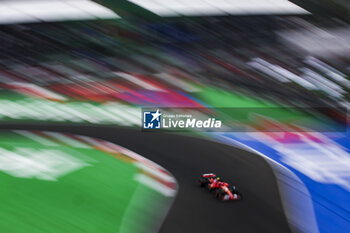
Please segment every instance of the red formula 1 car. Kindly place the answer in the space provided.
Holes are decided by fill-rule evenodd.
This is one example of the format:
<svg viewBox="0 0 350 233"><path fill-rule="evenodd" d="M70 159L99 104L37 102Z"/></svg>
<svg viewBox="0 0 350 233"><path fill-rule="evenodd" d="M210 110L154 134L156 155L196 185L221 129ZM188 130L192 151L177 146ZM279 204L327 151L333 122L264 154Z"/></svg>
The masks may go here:
<svg viewBox="0 0 350 233"><path fill-rule="evenodd" d="M220 178L218 177L213 173L205 173L207 174L202 174L199 180L199 183L200 187L207 187L209 191L215 191L215 195L218 199L223 201L230 200L240 200L242 199L242 195L238 192L235 186L229 187L229 184L225 182L220 181Z"/></svg>

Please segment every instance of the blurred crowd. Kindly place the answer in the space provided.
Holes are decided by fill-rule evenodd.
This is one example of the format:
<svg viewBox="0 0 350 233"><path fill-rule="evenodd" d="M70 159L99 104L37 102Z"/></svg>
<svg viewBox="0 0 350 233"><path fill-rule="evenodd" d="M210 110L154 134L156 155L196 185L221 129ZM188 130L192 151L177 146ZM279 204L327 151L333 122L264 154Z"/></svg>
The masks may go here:
<svg viewBox="0 0 350 233"><path fill-rule="evenodd" d="M233 16L231 17L175 18L152 22L115 20L5 25L0 26L0 95L12 92L58 101L78 100L103 102L112 101L140 106L202 106L188 96L199 91L198 86L216 86L226 90L288 106L309 107L340 107L349 108L350 72L350 56L336 54L322 56L309 53L294 45L288 44L280 37L280 32L304 30L316 33L317 30L326 33L328 29L348 27L345 23L335 20L320 21L308 16Z"/></svg>

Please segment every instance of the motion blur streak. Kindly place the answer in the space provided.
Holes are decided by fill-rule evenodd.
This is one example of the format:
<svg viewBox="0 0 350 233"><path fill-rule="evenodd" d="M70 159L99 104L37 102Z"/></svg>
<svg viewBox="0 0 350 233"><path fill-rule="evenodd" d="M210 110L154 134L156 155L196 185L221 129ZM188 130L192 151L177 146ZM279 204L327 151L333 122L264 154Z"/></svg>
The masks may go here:
<svg viewBox="0 0 350 233"><path fill-rule="evenodd" d="M32 0L28 1L20 0L6 0L0 2L0 24L30 23L35 22L67 21L68 20L80 20L112 18L119 18L119 16L109 9L89 0L50 0L49 2L44 0Z"/></svg>
<svg viewBox="0 0 350 233"><path fill-rule="evenodd" d="M128 0L133 3L134 3L161 16L187 15L188 16L213 15L242 14L258 14L256 13L265 14L307 14L307 11L292 3L287 0L273 0L267 1L251 0L247 1L231 0L218 0L214 2L209 0L197 0L193 1L177 0L164 0L160 2L153 0Z"/></svg>
<svg viewBox="0 0 350 233"><path fill-rule="evenodd" d="M62 228L66 232L96 232L96 228L110 233L114 232L129 233L133 232L144 233L157 231L172 202L177 190L177 182L168 171L156 164L151 162L139 155L122 147L105 141L84 136L52 132L16 130L12 131L0 132L1 137L7 139L0 141L0 182L7 191L0 194L3 200L0 209L0 214L5 221L0 222L0 229L6 229L10 232L23 232L27 230L40 231L50 228L52 232L61 232ZM25 216L29 220L19 224L11 224L18 221ZM21 210L20 216L9 209ZM64 206L65 211L57 208L56 204ZM93 211L85 211L93 206ZM78 226L72 228L74 224ZM60 227L55 226L59 223Z"/></svg>

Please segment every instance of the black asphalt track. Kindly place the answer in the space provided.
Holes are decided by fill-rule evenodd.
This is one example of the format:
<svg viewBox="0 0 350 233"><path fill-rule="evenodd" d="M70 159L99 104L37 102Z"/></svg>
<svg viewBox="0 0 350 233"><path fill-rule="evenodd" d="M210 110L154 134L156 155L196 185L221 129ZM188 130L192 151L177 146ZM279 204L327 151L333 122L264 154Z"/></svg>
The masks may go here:
<svg viewBox="0 0 350 233"><path fill-rule="evenodd" d="M118 144L136 152L168 169L177 179L179 186L178 194L160 230L161 233L223 233L227 232L238 233L284 233L290 231L282 206L275 177L270 166L259 156L236 148L206 140L184 135L179 135L167 133L141 132L141 130L110 127L87 126L39 125L0 125L0 129L30 129L66 132L90 136L107 140ZM230 202L222 203L215 199L213 194L198 186L197 181L201 173L215 172L224 180L237 186L243 195L243 200L239 202Z"/></svg>

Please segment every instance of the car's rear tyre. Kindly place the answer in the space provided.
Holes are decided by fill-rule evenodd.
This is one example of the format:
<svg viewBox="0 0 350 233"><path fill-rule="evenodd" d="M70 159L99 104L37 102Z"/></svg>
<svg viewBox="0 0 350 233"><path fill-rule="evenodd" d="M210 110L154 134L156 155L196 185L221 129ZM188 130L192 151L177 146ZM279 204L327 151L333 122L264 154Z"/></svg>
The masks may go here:
<svg viewBox="0 0 350 233"><path fill-rule="evenodd" d="M204 187L204 185L202 181L200 180L199 179L198 183L200 187Z"/></svg>
<svg viewBox="0 0 350 233"><path fill-rule="evenodd" d="M205 179L201 178L201 180L200 178L198 182L200 187L204 187L207 183L207 181Z"/></svg>

